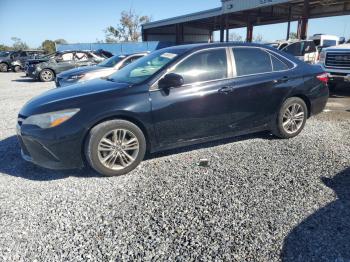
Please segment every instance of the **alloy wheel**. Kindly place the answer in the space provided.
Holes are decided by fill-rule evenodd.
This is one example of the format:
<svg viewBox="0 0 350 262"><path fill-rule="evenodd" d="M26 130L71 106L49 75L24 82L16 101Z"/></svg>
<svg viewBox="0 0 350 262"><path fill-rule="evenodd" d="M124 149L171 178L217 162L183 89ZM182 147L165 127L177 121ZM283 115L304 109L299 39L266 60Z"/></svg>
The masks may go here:
<svg viewBox="0 0 350 262"><path fill-rule="evenodd" d="M140 146L137 137L130 131L126 129L117 129L109 132L101 139L98 145L98 158L102 165L109 169L116 170L122 170L131 165L136 159L138 155Z"/></svg>
<svg viewBox="0 0 350 262"><path fill-rule="evenodd" d="M294 134L298 132L301 128L302 127L305 120L305 113L303 108L300 104L296 103L294 103L287 107L283 115L282 124L283 122L283 129L289 134Z"/></svg>
<svg viewBox="0 0 350 262"><path fill-rule="evenodd" d="M48 81L47 82L52 80L54 76L53 77L53 73L49 70L45 70L41 73L41 77L44 81Z"/></svg>

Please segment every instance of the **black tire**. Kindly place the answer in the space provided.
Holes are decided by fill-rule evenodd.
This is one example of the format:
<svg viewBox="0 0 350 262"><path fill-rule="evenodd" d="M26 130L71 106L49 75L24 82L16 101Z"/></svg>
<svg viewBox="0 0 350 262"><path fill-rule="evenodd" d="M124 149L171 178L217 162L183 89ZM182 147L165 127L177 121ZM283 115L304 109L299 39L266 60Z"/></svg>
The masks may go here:
<svg viewBox="0 0 350 262"><path fill-rule="evenodd" d="M9 68L7 64L5 63L0 63L0 72L8 72L8 68Z"/></svg>
<svg viewBox="0 0 350 262"><path fill-rule="evenodd" d="M330 82L329 84L328 82L328 87L330 92L335 93L337 90L337 84L332 82Z"/></svg>
<svg viewBox="0 0 350 262"><path fill-rule="evenodd" d="M16 72L20 72L21 71L21 67L19 65L15 65L17 66L14 66L13 71Z"/></svg>
<svg viewBox="0 0 350 262"><path fill-rule="evenodd" d="M54 80L55 78L55 72L54 74L53 70L49 69L44 69L39 73L39 77L40 81L45 82L50 82Z"/></svg>
<svg viewBox="0 0 350 262"><path fill-rule="evenodd" d="M144 135L140 128L134 124L128 121L122 120L111 120L99 124L92 129L89 134L86 140L85 145L84 151L86 159L90 166L99 173L105 176L118 176L126 174L136 168L143 159L145 155L146 151L146 140ZM105 136L111 132L117 129L121 129L130 131L137 139L139 148L138 151L137 156L135 156L134 161L129 165L122 169L117 170L107 167L100 161L101 153L98 149L100 142ZM119 158L116 158L112 163L118 162Z"/></svg>
<svg viewBox="0 0 350 262"><path fill-rule="evenodd" d="M300 134L300 133L303 129L306 123L306 121L308 117L308 109L305 103L301 98L295 97L291 97L286 100L282 105L278 113L277 118L274 124L275 125L273 128L272 133L276 136L283 139L287 139L295 137ZM285 117L286 113L287 115L287 110L290 110L295 104L300 106L300 110L304 112L302 121L299 119L300 117L301 111L300 111L298 119L298 125L297 123L296 125L297 129L293 132L289 131L291 130L286 130L288 129L287 125L283 125L285 119L285 123L289 121Z"/></svg>

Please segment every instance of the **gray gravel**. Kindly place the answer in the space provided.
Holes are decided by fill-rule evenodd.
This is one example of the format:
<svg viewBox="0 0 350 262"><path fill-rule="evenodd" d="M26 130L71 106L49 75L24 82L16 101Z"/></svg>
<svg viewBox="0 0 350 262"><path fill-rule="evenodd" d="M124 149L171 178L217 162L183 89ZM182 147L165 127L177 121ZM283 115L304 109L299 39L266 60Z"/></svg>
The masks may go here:
<svg viewBox="0 0 350 262"><path fill-rule="evenodd" d="M0 261L74 261L157 260L276 261L350 261L350 114L344 111L328 112L309 120L303 133L297 138L290 140L278 140L265 133L163 153L153 156L128 175L114 178L101 178L89 170L63 172L49 171L32 165L21 160L15 136L16 117L20 107L29 99L54 85L50 84L12 81L18 79L25 81L19 73L0 74L0 238ZM199 165L200 159L208 159L208 166Z"/></svg>

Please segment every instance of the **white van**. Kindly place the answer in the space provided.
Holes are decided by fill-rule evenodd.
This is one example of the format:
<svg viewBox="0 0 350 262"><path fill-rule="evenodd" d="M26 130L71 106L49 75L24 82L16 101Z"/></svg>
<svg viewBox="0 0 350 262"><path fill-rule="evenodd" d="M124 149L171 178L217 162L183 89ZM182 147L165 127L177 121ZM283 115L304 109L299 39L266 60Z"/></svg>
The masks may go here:
<svg viewBox="0 0 350 262"><path fill-rule="evenodd" d="M309 38L309 39L314 41L315 45L318 47L326 48L327 47L336 46L340 44L340 37L333 35L320 34L316 34Z"/></svg>

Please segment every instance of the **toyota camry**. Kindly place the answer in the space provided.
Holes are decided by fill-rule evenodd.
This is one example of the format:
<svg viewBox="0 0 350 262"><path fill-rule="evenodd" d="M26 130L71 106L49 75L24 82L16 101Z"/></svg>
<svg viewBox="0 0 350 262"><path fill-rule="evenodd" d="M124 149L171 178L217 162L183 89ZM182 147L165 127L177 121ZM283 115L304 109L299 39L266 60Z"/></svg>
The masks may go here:
<svg viewBox="0 0 350 262"><path fill-rule="evenodd" d="M323 111L328 98L327 76L320 67L309 65L287 54L266 46L255 44L231 43L221 44L200 44L171 47L156 51L128 65L107 78L97 79L62 88L51 90L31 100L21 109L18 119L17 131L23 158L43 167L54 169L64 169L81 168L87 164L100 173L107 176L123 175L134 169L143 159L145 154L244 134L267 130L280 138L288 139L297 136L303 129L308 118Z"/></svg>

